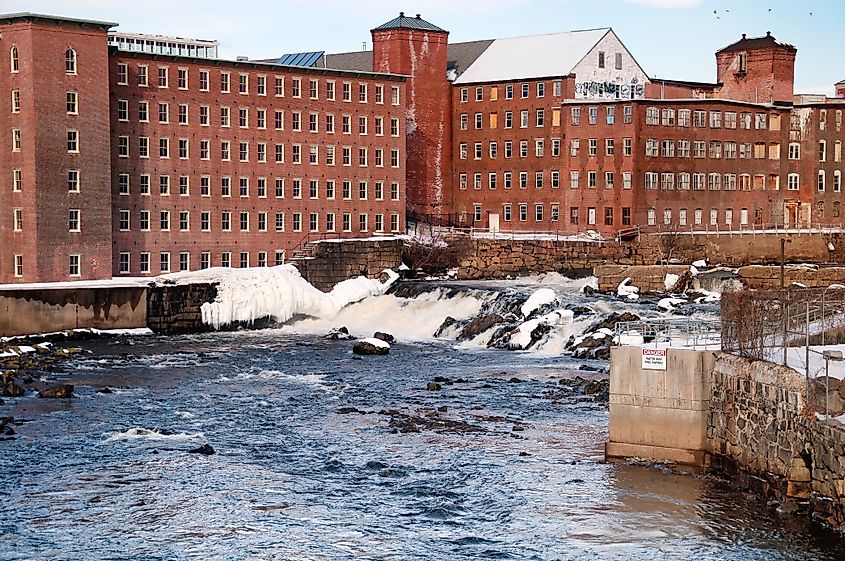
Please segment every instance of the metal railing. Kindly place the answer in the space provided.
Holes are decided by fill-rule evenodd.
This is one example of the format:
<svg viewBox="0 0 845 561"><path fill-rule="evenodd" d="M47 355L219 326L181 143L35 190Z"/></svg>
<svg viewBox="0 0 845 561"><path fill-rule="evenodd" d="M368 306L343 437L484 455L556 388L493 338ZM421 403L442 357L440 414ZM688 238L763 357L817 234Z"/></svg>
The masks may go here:
<svg viewBox="0 0 845 561"><path fill-rule="evenodd" d="M615 343L622 346L631 345L666 344L672 347L694 348L703 347L721 347L721 323L717 320L685 319L649 319L636 321L618 322L615 327Z"/></svg>

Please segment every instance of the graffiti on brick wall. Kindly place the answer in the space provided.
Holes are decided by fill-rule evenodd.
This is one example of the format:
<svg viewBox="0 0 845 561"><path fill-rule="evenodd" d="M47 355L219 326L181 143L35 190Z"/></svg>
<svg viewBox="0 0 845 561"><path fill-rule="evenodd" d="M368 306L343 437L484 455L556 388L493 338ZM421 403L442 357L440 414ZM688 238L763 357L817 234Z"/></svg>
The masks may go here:
<svg viewBox="0 0 845 561"><path fill-rule="evenodd" d="M644 97L644 84L632 83L622 83L589 81L585 82L576 83L575 90L576 97L598 98L619 99L631 99Z"/></svg>

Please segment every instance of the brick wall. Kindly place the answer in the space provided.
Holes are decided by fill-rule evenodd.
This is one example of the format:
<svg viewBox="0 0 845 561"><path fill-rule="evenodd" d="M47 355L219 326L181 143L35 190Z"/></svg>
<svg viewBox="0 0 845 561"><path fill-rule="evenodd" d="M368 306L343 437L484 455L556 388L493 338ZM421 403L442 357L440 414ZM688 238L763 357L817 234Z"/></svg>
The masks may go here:
<svg viewBox="0 0 845 561"><path fill-rule="evenodd" d="M402 78L310 69L297 70L260 63L188 60L184 58L114 51L110 57L113 185L112 190L115 250L113 265L115 274L145 275L161 273L161 253L170 253L170 271L180 270L180 254L187 253L189 270L199 269L203 252L210 255L210 266L222 265L224 252L231 256L231 266L239 266L242 251L247 254L249 266L257 266L262 253L270 266L276 263L276 252L285 251L289 259L294 248L310 234L332 231L342 235L366 236L375 231L377 218L383 232L404 231L405 199L405 90ZM139 102L149 103L149 123L139 120ZM129 138L128 158L118 154L119 137ZM139 270L141 252L150 252L150 271ZM141 136L149 140L149 157L142 157L138 149ZM169 157L160 157L159 139L169 140ZM120 174L128 176L129 194L120 194ZM140 86L137 73L146 66L149 86ZM149 194L140 193L141 175L149 176ZM120 270L120 253L129 253L129 270ZM169 115L166 123L159 120L159 104L166 104ZM126 102L129 118L120 121L117 106ZM140 229L141 212L149 212L149 230ZM159 70L166 69L167 87L157 85ZM200 107L208 107L208 126L200 122ZM129 213L129 229L121 229L121 211ZM247 161L241 161L239 143L248 143ZM180 157L179 144L184 139L188 144L188 157ZM169 195L160 192L161 177L169 179ZM126 65L126 84L118 78L118 64ZM200 88L200 71L208 72L208 88ZM180 69L187 73L187 84L181 88L177 79ZM258 143L266 146L266 161L258 160ZM221 109L229 109L229 126L222 126ZM179 123L180 105L187 108L187 123ZM169 212L169 229L162 228L161 212ZM223 230L223 212L230 213L230 229ZM229 159L222 158L222 142L229 142ZM220 92L224 75L229 79L229 93ZM283 162L276 161L276 144L283 147ZM301 150L301 164L293 161L294 146ZM359 161L359 149L367 149L366 166ZM208 140L210 154L203 158L201 143ZM309 163L310 148L317 148L317 162ZM391 165L391 150L399 151L397 166ZM247 80L246 94L239 91L241 75ZM267 80L263 94L257 89L260 76ZM327 117L334 117L334 132L327 131ZM334 163L328 161L327 147L334 147ZM393 87L400 88L396 105L391 97ZM247 213L247 228L241 228L240 214ZM187 212L188 227L184 229L179 216ZM258 123L258 110L265 110L265 123ZM246 111L246 126L240 125L240 110ZM281 127L276 127L276 111L282 111ZM309 130L312 114L316 120L317 132ZM349 149L351 161L344 163L343 149ZM391 119L400 121L394 135L391 130ZM208 213L208 229L203 228L202 213ZM349 118L349 132L343 132L343 118ZM208 193L202 193L201 181L209 181ZM294 128L294 114L300 115L299 131ZM344 214L351 216L348 231L343 223ZM282 79L282 90L276 94L276 78ZM240 194L240 181L246 181L246 195ZM180 192L180 181L187 181L187 193ZM229 194L223 193L223 180L229 181ZM382 163L375 162L377 150L382 151ZM376 131L376 119L382 119L382 131ZM382 99L376 100L376 88L382 88ZM329 99L328 87L334 87L334 99ZM366 119L366 130L359 128L361 119ZM399 188L394 198L391 189L394 184ZM349 99L344 99L344 88L349 88ZM329 182L333 182L334 193L328 193ZM344 182L349 182L349 192L344 194ZM329 230L329 214L335 221ZM317 89L312 96L311 81ZM298 182L301 192L293 192ZM312 228L311 215L317 216Z"/></svg>

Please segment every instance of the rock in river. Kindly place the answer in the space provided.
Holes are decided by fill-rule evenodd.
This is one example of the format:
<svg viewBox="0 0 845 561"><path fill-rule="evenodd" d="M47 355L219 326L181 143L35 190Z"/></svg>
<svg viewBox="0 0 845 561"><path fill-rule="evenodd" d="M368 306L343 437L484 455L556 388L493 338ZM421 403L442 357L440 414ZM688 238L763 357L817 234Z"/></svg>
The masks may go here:
<svg viewBox="0 0 845 561"><path fill-rule="evenodd" d="M390 350L390 346L387 342L374 338L368 338L357 341L354 345L352 350L354 354L361 355L387 355Z"/></svg>
<svg viewBox="0 0 845 561"><path fill-rule="evenodd" d="M74 386L71 384L61 384L61 385L49 388L39 392L38 395L39 398L68 398L72 397Z"/></svg>

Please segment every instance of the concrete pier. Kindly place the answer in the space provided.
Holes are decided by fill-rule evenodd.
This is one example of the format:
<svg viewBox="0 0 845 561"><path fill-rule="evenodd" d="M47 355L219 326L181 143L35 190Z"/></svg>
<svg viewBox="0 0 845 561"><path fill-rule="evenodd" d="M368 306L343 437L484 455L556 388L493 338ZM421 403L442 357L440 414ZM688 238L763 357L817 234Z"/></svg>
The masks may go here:
<svg viewBox="0 0 845 561"><path fill-rule="evenodd" d="M667 461L690 465L704 465L706 444L710 394L710 378L716 351L667 348L658 353L650 353L648 345L615 347L611 349L610 416L610 439L606 446L606 457L611 458L640 458L656 461Z"/></svg>

